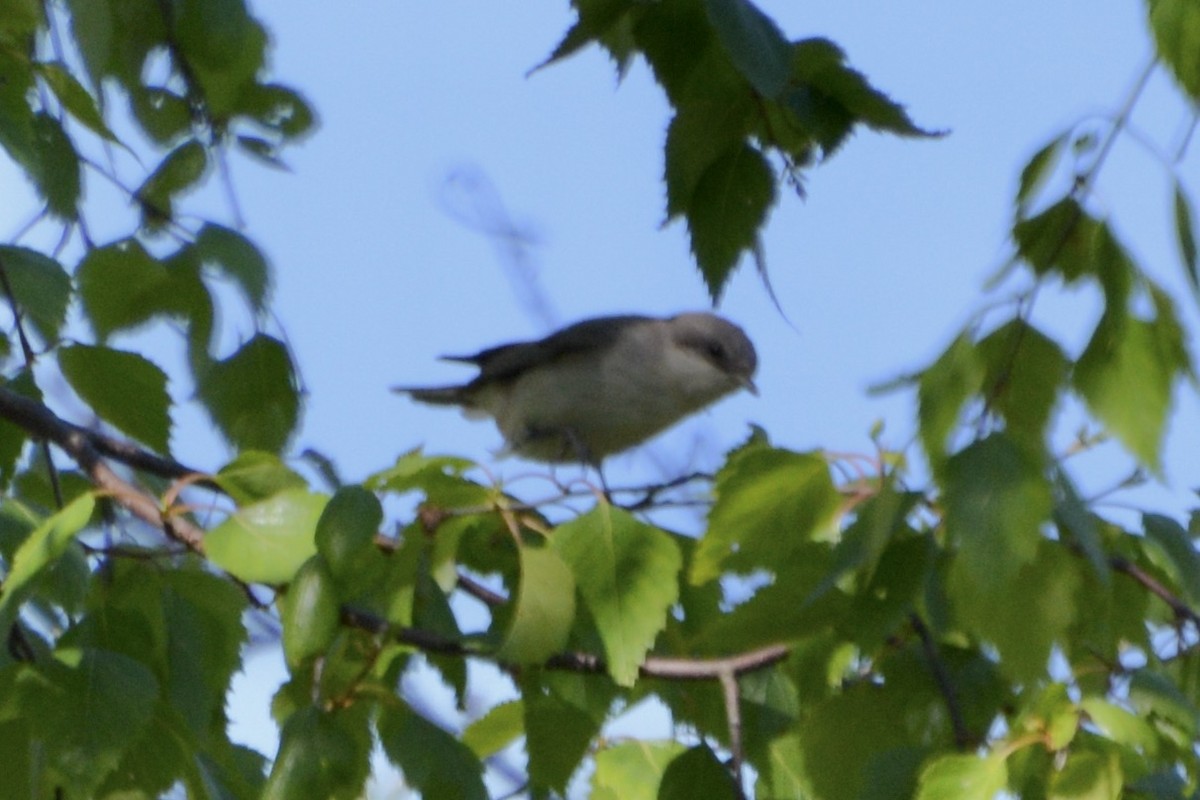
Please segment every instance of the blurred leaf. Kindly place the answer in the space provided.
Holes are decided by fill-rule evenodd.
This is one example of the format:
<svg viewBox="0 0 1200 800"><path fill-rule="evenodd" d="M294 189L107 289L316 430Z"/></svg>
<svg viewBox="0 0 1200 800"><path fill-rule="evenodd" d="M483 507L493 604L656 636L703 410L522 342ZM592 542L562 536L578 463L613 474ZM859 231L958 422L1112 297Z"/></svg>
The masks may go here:
<svg viewBox="0 0 1200 800"><path fill-rule="evenodd" d="M1058 468L1053 471L1055 502L1053 517L1064 539L1078 547L1089 561L1102 585L1109 586L1111 571L1108 559L1096 520L1084 504L1073 484L1064 470Z"/></svg>
<svg viewBox="0 0 1200 800"><path fill-rule="evenodd" d="M1056 342L1022 319L1014 318L977 343L977 352L986 369L983 393L991 407L1003 415L1009 435L1020 440L1030 448L1039 449L1043 446L1046 428L1068 373L1069 361Z"/></svg>
<svg viewBox="0 0 1200 800"><path fill-rule="evenodd" d="M767 16L748 0L704 0L705 10L718 39L736 68L758 93L768 98L775 98L782 92L789 78L791 50L789 43L773 20Z"/></svg>
<svg viewBox="0 0 1200 800"><path fill-rule="evenodd" d="M629 30L631 26L630 17L641 10L630 0L576 0L570 4L578 14L578 18L549 56L533 70L539 70L557 61L567 58L592 42L597 42L607 49L612 58L616 61L619 75L623 75L633 54L633 45Z"/></svg>
<svg viewBox="0 0 1200 800"><path fill-rule="evenodd" d="M683 752L685 746L675 741L660 741L631 740L603 748L595 755L596 767L591 779L591 800L656 800L664 771L673 760Z"/></svg>
<svg viewBox="0 0 1200 800"><path fill-rule="evenodd" d="M179 95L166 88L154 87L141 87L137 90L130 92L131 106L134 114L141 127L155 143L164 146L173 145L192 131L193 121L192 109L186 98Z"/></svg>
<svg viewBox="0 0 1200 800"><path fill-rule="evenodd" d="M1173 519L1159 514L1143 513L1142 520L1146 536L1162 548L1170 562L1169 571L1172 579L1182 591L1187 601L1194 605L1200 602L1200 557L1195 548L1195 543L1184 528Z"/></svg>
<svg viewBox="0 0 1200 800"><path fill-rule="evenodd" d="M663 773L657 796L658 800L690 800L701 797L711 800L735 800L739 795L730 774L707 745L701 744L686 751L672 760Z"/></svg>
<svg viewBox="0 0 1200 800"><path fill-rule="evenodd" d="M402 770L406 784L420 792L422 797L452 800L488 800L488 793L482 779L483 767L472 751L455 737L422 717L411 709L397 702L379 704L378 731L380 742L390 761Z"/></svg>
<svg viewBox="0 0 1200 800"><path fill-rule="evenodd" d="M1129 700L1135 711L1159 727L1160 735L1173 733L1176 744L1187 746L1193 741L1200 726L1200 710L1179 688L1170 678L1149 669L1140 669L1133 672L1129 686Z"/></svg>
<svg viewBox="0 0 1200 800"><path fill-rule="evenodd" d="M1061 157L1063 149L1070 139L1070 131L1056 137L1036 152L1021 171L1016 199L1017 215L1022 216L1029 204L1043 186Z"/></svg>
<svg viewBox="0 0 1200 800"><path fill-rule="evenodd" d="M194 139L185 142L170 152L136 191L135 196L142 205L147 226L153 227L173 218L173 201L176 196L194 187L204 175L208 162L208 156L203 145Z"/></svg>
<svg viewBox="0 0 1200 800"><path fill-rule="evenodd" d="M1065 283L1070 283L1095 272L1093 261L1093 246L1099 223L1085 212L1073 198L1067 197L1033 217L1018 221L1012 231L1020 255L1039 276L1056 271Z"/></svg>
<svg viewBox="0 0 1200 800"><path fill-rule="evenodd" d="M304 478L290 468L275 454L252 450L243 452L223 467L212 479L238 504L245 505L268 498L286 489L303 489L308 486Z"/></svg>
<svg viewBox="0 0 1200 800"><path fill-rule="evenodd" d="M289 581L300 567L316 550L314 535L317 522L328 500L326 496L299 489L287 489L268 499L236 509L224 522L209 531L205 538L205 545L209 559L216 565L246 582L280 584Z"/></svg>
<svg viewBox="0 0 1200 800"><path fill-rule="evenodd" d="M277 132L287 139L296 139L312 131L317 120L308 101L292 88L277 84L267 84L251 83L239 93L237 100L237 111L249 117L267 129Z"/></svg>
<svg viewBox="0 0 1200 800"><path fill-rule="evenodd" d="M8 631L15 620L26 589L39 574L61 556L77 534L81 532L90 519L94 506L93 494L87 493L78 497L60 511L44 520L28 535L14 554L0 590L0 630Z"/></svg>
<svg viewBox="0 0 1200 800"><path fill-rule="evenodd" d="M483 716L469 724L462 732L462 741L478 758L485 759L495 755L518 739L523 733L524 710L521 700L514 700L496 704Z"/></svg>
<svg viewBox="0 0 1200 800"><path fill-rule="evenodd" d="M686 210L691 246L713 301L719 298L730 275L742 254L751 250L757 241L769 209L774 202L776 186L772 170L760 151L746 144L738 144L710 164L698 181Z"/></svg>
<svg viewBox="0 0 1200 800"><path fill-rule="evenodd" d="M986 367L967 333L959 335L934 363L920 373L918 393L918 413L922 445L935 472L939 472L944 463L948 439L957 426L964 404L982 388Z"/></svg>
<svg viewBox="0 0 1200 800"><path fill-rule="evenodd" d="M1118 800L1123 794L1124 776L1119 762L1115 754L1105 754L1094 751L1075 749L1070 752L1063 767L1052 775L1047 800Z"/></svg>
<svg viewBox="0 0 1200 800"><path fill-rule="evenodd" d="M575 581L570 570L558 553L551 549L521 546L519 550L520 564L520 583L509 627L498 654L501 659L522 664L539 664L564 649L575 615Z"/></svg>
<svg viewBox="0 0 1200 800"><path fill-rule="evenodd" d="M1095 725L1104 736L1119 744L1144 752L1151 757L1155 756L1160 743L1157 735L1151 723L1128 710L1105 699L1093 696L1084 698L1080 704L1081 709L1086 713L1091 723Z"/></svg>
<svg viewBox="0 0 1200 800"><path fill-rule="evenodd" d="M259 333L226 359L214 363L199 379L199 396L223 435L238 449L258 449L277 453L284 447L298 423L299 399L292 362L285 345L273 337Z"/></svg>
<svg viewBox="0 0 1200 800"><path fill-rule="evenodd" d="M213 223L206 223L197 235L192 247L196 256L203 265L214 267L239 286L255 311L260 312L264 310L270 286L270 270L264 257L252 242L238 232Z"/></svg>
<svg viewBox="0 0 1200 800"><path fill-rule="evenodd" d="M1196 237L1194 223L1195 215L1181 181L1175 181L1173 189L1173 199L1176 235L1186 276L1193 293L1200 298L1200 257L1198 257Z"/></svg>
<svg viewBox="0 0 1200 800"><path fill-rule="evenodd" d="M991 800L1005 787L1007 780L1007 770L1003 751L983 757L966 754L945 755L933 760L921 775L917 800Z"/></svg>
<svg viewBox="0 0 1200 800"><path fill-rule="evenodd" d="M262 27L248 12L243 0L178 0L172 20L173 30L180 52L203 90L203 94L213 116L220 120L237 111L237 102L242 92L247 91L264 65L267 37Z"/></svg>
<svg viewBox="0 0 1200 800"><path fill-rule="evenodd" d="M1157 54L1168 66L1179 83L1194 101L1200 100L1200 7L1192 0L1148 0L1149 20L1155 39Z"/></svg>
<svg viewBox="0 0 1200 800"><path fill-rule="evenodd" d="M598 719L595 710L569 701L552 687L548 676L541 681L534 678L523 681L521 685L525 715L526 749L528 756L528 773L533 796L544 795L549 788L563 795L569 781L600 731L604 718L602 709ZM594 681L596 676L587 676Z"/></svg>
<svg viewBox="0 0 1200 800"><path fill-rule="evenodd" d="M33 131L37 157L32 169L26 164L26 171L50 212L65 220L75 220L78 215L78 204L82 190L81 166L78 155L72 142L57 119L45 113L39 113L33 117Z"/></svg>
<svg viewBox="0 0 1200 800"><path fill-rule="evenodd" d="M632 686L637 677L639 668L656 637L666 624L667 613L678 597L678 583L682 560L679 548L667 533L639 521L624 511L601 503L591 511L559 526L551 539L553 546L572 571L581 597L596 625L603 644L608 671L617 685Z"/></svg>
<svg viewBox="0 0 1200 800"><path fill-rule="evenodd" d="M119 144L118 140L106 124L94 99L82 85L61 62L38 63L38 70L65 109L87 128L108 141Z"/></svg>
<svg viewBox="0 0 1200 800"><path fill-rule="evenodd" d="M289 167L279 155L279 146L272 142L257 136L238 135L235 140L238 147L244 152L264 165L281 170L288 171Z"/></svg>
<svg viewBox="0 0 1200 800"><path fill-rule="evenodd" d="M150 255L137 240L130 238L102 247L89 250L77 267L76 274L82 306L98 338L102 340L114 332L135 327L144 323L165 310L162 296L169 283L169 275L166 266Z"/></svg>
<svg viewBox="0 0 1200 800"><path fill-rule="evenodd" d="M332 577L323 559L318 556L308 559L299 569L290 583L282 599L280 610L283 650L288 667L294 672L299 670L305 661L323 653L330 643L338 627L340 608Z"/></svg>
<svg viewBox="0 0 1200 800"><path fill-rule="evenodd" d="M715 500L709 514L708 529L698 543L688 576L691 584L698 585L717 578L732 556L738 568L749 571L785 563L805 543L829 534L840 500L824 458L818 454L793 452L762 445L752 445L732 454L718 474L714 488Z"/></svg>
<svg viewBox="0 0 1200 800"><path fill-rule="evenodd" d="M7 496L7 489L17 472L18 465L26 444L31 439L27 430L6 419L0 418L0 496ZM41 402L42 396L29 368L24 368L11 378L6 380L0 377L0 389L15 393L21 396Z"/></svg>
<svg viewBox="0 0 1200 800"><path fill-rule="evenodd" d="M373 555L376 549L375 540L383 522L383 509L375 495L358 486L347 486L338 490L325 507L317 524L315 539L316 546L333 576L348 584L361 574L363 555Z"/></svg>
<svg viewBox="0 0 1200 800"><path fill-rule="evenodd" d="M0 245L0 266L24 319L29 321L46 344L51 344L55 342L64 323L72 291L71 279L61 265L54 259L32 249L16 246Z"/></svg>
<svg viewBox="0 0 1200 800"><path fill-rule="evenodd" d="M57 349L57 358L62 374L72 388L100 417L128 435L144 443L159 453L169 453L171 399L167 392L167 376L159 367L136 353L117 350L106 347L77 344Z"/></svg>
<svg viewBox="0 0 1200 800"><path fill-rule="evenodd" d="M371 738L364 704L359 704L329 712L311 706L300 709L289 717L282 730L280 747L262 796L262 800L295 800L339 798L357 798L361 796L368 776ZM389 740L381 735L386 750Z"/></svg>

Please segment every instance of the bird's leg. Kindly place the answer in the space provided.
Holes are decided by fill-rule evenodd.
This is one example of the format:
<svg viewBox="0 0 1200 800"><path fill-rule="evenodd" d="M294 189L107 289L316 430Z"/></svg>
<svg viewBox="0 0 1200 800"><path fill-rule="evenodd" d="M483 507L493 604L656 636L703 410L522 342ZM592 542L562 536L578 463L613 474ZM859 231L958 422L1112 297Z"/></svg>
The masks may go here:
<svg viewBox="0 0 1200 800"><path fill-rule="evenodd" d="M612 496L603 472L601 459L595 457L587 445L573 428L565 427L560 431L565 445L569 445L585 468L591 466L598 475L603 495L606 501L612 505Z"/></svg>

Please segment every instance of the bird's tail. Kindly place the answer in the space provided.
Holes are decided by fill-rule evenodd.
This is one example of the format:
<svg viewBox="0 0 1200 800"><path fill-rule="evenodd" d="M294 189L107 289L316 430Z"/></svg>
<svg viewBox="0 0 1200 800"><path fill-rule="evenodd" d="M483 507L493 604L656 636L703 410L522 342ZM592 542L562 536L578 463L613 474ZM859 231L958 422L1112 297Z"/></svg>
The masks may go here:
<svg viewBox="0 0 1200 800"><path fill-rule="evenodd" d="M400 386L392 387L393 392L405 394L420 402L435 405L443 405L462 406L468 404L464 386L429 387L410 387Z"/></svg>

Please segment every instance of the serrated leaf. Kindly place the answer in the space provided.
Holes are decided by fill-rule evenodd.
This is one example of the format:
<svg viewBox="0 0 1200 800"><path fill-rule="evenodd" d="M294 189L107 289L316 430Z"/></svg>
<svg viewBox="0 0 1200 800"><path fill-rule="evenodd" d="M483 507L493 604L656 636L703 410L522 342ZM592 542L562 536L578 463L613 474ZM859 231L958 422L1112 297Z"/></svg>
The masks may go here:
<svg viewBox="0 0 1200 800"><path fill-rule="evenodd" d="M711 297L718 300L741 255L753 249L775 198L776 184L773 172L760 151L744 143L731 148L709 165L698 182L685 211L690 235L691 246Z"/></svg>
<svg viewBox="0 0 1200 800"><path fill-rule="evenodd" d="M1200 299L1200 257L1198 257L1197 244L1194 223L1195 216L1187 195L1181 182L1175 181L1173 188L1173 204L1176 236L1186 277L1195 295Z"/></svg>
<svg viewBox="0 0 1200 800"><path fill-rule="evenodd" d="M327 712L311 706L302 708L290 716L282 730L280 747L262 795L262 800L302 800L322 798L337 798L347 800L361 796L369 771L369 758L372 740L364 703Z"/></svg>
<svg viewBox="0 0 1200 800"><path fill-rule="evenodd" d="M73 143L58 120L44 112L33 117L33 131L36 159L32 166L26 165L26 171L50 212L65 220L74 220L78 215L78 204L82 189L81 164Z"/></svg>
<svg viewBox="0 0 1200 800"><path fill-rule="evenodd" d="M39 63L38 68L41 75L67 111L87 128L108 141L115 143L120 143L105 122L93 97L61 62Z"/></svg>
<svg viewBox="0 0 1200 800"><path fill-rule="evenodd" d="M518 739L524 732L523 723L524 715L523 704L520 699L496 704L483 716L469 724L463 731L461 739L479 759L484 759L493 756Z"/></svg>
<svg viewBox="0 0 1200 800"><path fill-rule="evenodd" d="M205 99L213 115L220 119L236 112L239 96L251 88L264 63L267 36L263 28L248 12L243 0L183 0L178 3L172 18L175 39L193 74L203 87Z"/></svg>
<svg viewBox="0 0 1200 800"><path fill-rule="evenodd" d="M1093 249L1099 223L1084 211L1077 201L1068 196L1033 217L1018 221L1013 229L1013 237L1020 255L1039 276L1055 271L1068 284L1094 272Z"/></svg>
<svg viewBox="0 0 1200 800"><path fill-rule="evenodd" d="M208 164L208 158L204 146L195 140L188 140L171 151L136 191L135 195L142 206L147 225L152 227L172 218L174 197L194 187L204 175Z"/></svg>
<svg viewBox="0 0 1200 800"><path fill-rule="evenodd" d="M228 358L214 363L199 378L199 396L217 426L228 441L240 449L256 449L278 453L287 442L298 423L299 399L292 362L285 346L277 339L260 332Z"/></svg>
<svg viewBox="0 0 1200 800"><path fill-rule="evenodd" d="M205 546L209 559L216 565L244 581L277 584L288 582L307 558L316 552L314 537L317 522L328 500L326 496L299 489L288 489L268 499L237 509L222 523L208 532L205 538Z"/></svg>
<svg viewBox="0 0 1200 800"><path fill-rule="evenodd" d="M213 266L239 286L256 312L263 311L270 286L270 269L263 255L251 241L236 231L213 223L206 223L197 235L192 247L193 252L203 266Z"/></svg>
<svg viewBox="0 0 1200 800"><path fill-rule="evenodd" d="M616 47L614 33L627 18L627 12L636 7L630 0L577 0L571 4L578 14L578 18L549 56L530 72L536 71L568 57L594 41L606 46L613 57L618 63L618 69L623 75L625 62L633 54L625 49Z"/></svg>
<svg viewBox="0 0 1200 800"><path fill-rule="evenodd" d="M77 344L57 350L58 363L64 377L78 396L103 419L126 434L144 443L159 453L168 453L171 425L170 412L171 400L167 392L167 375L160 368L137 353L117 350L106 347Z"/></svg>
<svg viewBox="0 0 1200 800"><path fill-rule="evenodd" d="M1008 433L1034 449L1041 447L1051 415L1066 381L1069 365L1067 358L1056 342L1023 319L1015 318L979 341L975 349L987 368L982 391L990 407L1004 416Z"/></svg>
<svg viewBox="0 0 1200 800"><path fill-rule="evenodd" d="M15 298L22 317L32 323L39 336L48 344L55 342L64 323L72 292L71 280L64 269L55 259L31 249L17 246L0 245L0 266Z"/></svg>
<svg viewBox="0 0 1200 800"><path fill-rule="evenodd" d="M934 363L920 373L918 388L918 412L920 437L927 456L936 474L945 462L947 441L958 423L963 407L969 399L981 389L985 375L985 366L969 335L964 333L959 335Z"/></svg>
<svg viewBox="0 0 1200 800"><path fill-rule="evenodd" d="M917 800L994 800L995 795L1005 787L1007 780L1007 766L1003 752L982 757L966 754L944 755L931 762L921 775Z"/></svg>
<svg viewBox="0 0 1200 800"><path fill-rule="evenodd" d="M675 741L660 741L632 740L603 748L595 756L596 768L591 778L591 800L656 800L664 771L673 760L683 752L685 746Z"/></svg>
<svg viewBox="0 0 1200 800"><path fill-rule="evenodd" d="M1191 0L1148 0L1150 25L1154 34L1158 56L1169 66L1176 79L1193 100L1200 100L1200 6Z"/></svg>
<svg viewBox="0 0 1200 800"><path fill-rule="evenodd" d="M521 664L540 664L564 648L574 619L575 605L575 579L558 553L551 549L523 546L519 548L520 570L520 582L510 624L498 654L501 659Z"/></svg>
<svg viewBox="0 0 1200 800"><path fill-rule="evenodd" d="M379 706L378 728L379 740L390 761L402 770L406 783L428 798L453 798L457 800L486 800L489 796L482 779L483 767L471 750L456 738L410 709L397 703L386 703Z"/></svg>
<svg viewBox="0 0 1200 800"><path fill-rule="evenodd" d="M773 20L747 0L704 0L705 9L718 39L736 68L758 93L768 98L776 98L786 86L790 74L791 46Z"/></svg>
<svg viewBox="0 0 1200 800"><path fill-rule="evenodd" d="M686 751L672 760L663 773L657 796L658 800L690 800L701 797L711 800L733 800L741 795L736 789L730 773L707 745L701 744Z"/></svg>
<svg viewBox="0 0 1200 800"><path fill-rule="evenodd" d="M1056 165L1065 146L1070 141L1070 131L1056 137L1037 151L1022 169L1019 179L1015 203L1018 215L1022 215L1032 199L1043 186Z"/></svg>
<svg viewBox="0 0 1200 800"><path fill-rule="evenodd" d="M82 306L98 338L103 340L116 331L129 329L145 323L166 308L162 295L169 282L169 274L165 265L150 255L140 243L133 239L127 239L102 247L89 250L77 267L76 274Z"/></svg>
<svg viewBox="0 0 1200 800"><path fill-rule="evenodd" d="M840 502L825 459L818 454L793 452L755 444L733 454L719 472L714 488L715 500L709 514L708 529L697 545L688 577L693 586L702 584L719 576L736 549L735 567L747 571L770 568L788 561L802 545L827 534Z"/></svg>
<svg viewBox="0 0 1200 800"><path fill-rule="evenodd" d="M681 552L671 537L659 529L641 522L622 510L603 503L585 514L559 526L551 539L554 548L571 569L581 597L596 625L604 647L608 672L618 685L630 686L635 682L639 668L656 637L666 624L668 610L678 597L678 577L682 564Z"/></svg>
<svg viewBox="0 0 1200 800"><path fill-rule="evenodd" d="M76 498L63 509L41 522L24 540L13 556L9 569L0 588L0 628L7 630L16 619L18 608L24 597L24 591L34 578L60 557L77 534L81 532L91 517L94 506L94 496L90 493L85 493Z"/></svg>

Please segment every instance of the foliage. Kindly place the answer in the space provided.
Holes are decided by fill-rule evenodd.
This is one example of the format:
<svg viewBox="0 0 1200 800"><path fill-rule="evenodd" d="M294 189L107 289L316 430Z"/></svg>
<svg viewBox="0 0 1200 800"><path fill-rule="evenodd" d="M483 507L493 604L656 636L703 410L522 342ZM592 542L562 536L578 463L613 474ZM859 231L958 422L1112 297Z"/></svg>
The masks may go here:
<svg viewBox="0 0 1200 800"><path fill-rule="evenodd" d="M17 240L0 246L0 286L11 312L0 389L0 631L0 798L158 796L176 787L196 798L361 796L375 744L425 798L487 798L492 759L522 742L531 796L561 795L588 762L592 797L941 798L1195 796L1200 781L1199 512L1187 524L1151 512L1134 521L1102 515L1075 487L1069 455L1090 445L1089 433L1061 452L1060 409L1074 403L1122 446L1135 467L1156 475L1176 394L1197 379L1175 298L1134 258L1091 197L1112 142L1125 131L1136 92L1096 145L1066 130L1035 154L1020 176L1013 223L1012 299L989 305L926 368L892 388L914 393L923 470L909 454L880 450L862 458L782 450L757 431L712 476L706 528L697 539L655 525L645 514L670 486L575 507L559 496L543 509L477 480L471 462L411 451L358 486L316 487L284 461L301 402L287 346L264 329L223 355L216 308L234 294L260 324L267 319L272 273L250 238L216 222L182 223L179 203L235 149L273 166L314 121L299 92L265 80L267 32L239 0L6 0L0 24L0 145L39 192L45 225L58 225L80 253L74 266ZM686 219L696 260L714 299L741 257L755 251L781 176L793 181L839 149L857 124L903 136L929 136L824 39L790 40L748 0L574 0L578 18L546 63L598 43L623 71L636 55L647 60L674 109L665 147L666 217ZM277 619L289 678L272 702L280 750L263 755L230 742L224 701L243 654L248 618ZM238 456L210 475L171 459L172 399L165 370L129 345L139 330L177 333L194 398ZM486 709L462 732L439 728L399 686L406 673L431 664L465 709L474 663L488 662L508 677L516 697ZM1147 33L1186 98L1200 101L1200 18L1192 0L1150 0ZM115 174L90 152L140 165L129 232L110 242L92 242L85 226L85 187ZM1038 293L1091 286L1104 305L1081 349L1033 321ZM650 697L665 705L683 733L673 742L608 738L607 723ZM101 423L95 431L65 423L42 396L50 363ZM1186 281L1199 287L1192 200L1173 175L1174 222ZM1056 166L1075 158L1069 186L1056 192ZM484 610L471 617L455 600L468 594ZM73 307L91 332L69 327Z"/></svg>

